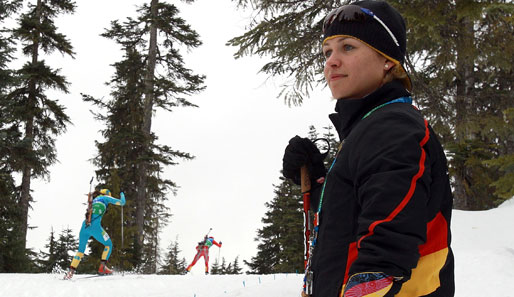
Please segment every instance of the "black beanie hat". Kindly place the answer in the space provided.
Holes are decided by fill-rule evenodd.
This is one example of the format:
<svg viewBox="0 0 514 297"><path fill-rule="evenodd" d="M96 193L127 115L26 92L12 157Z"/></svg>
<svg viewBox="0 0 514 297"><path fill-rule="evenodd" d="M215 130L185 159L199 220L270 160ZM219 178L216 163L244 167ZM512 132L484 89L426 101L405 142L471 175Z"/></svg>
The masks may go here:
<svg viewBox="0 0 514 297"><path fill-rule="evenodd" d="M351 3L349 5L355 5L369 10L384 23L395 37L398 43L398 46L391 36L379 21L370 16L365 22L357 21L343 21L335 20L329 24L324 33L324 37L323 44L327 40L341 36L349 36L360 40L382 55L396 64L406 73L403 65L405 60L406 48L406 26L403 18L398 11L387 3L383 1L364 0ZM409 91L412 87L411 82L408 76L403 83Z"/></svg>

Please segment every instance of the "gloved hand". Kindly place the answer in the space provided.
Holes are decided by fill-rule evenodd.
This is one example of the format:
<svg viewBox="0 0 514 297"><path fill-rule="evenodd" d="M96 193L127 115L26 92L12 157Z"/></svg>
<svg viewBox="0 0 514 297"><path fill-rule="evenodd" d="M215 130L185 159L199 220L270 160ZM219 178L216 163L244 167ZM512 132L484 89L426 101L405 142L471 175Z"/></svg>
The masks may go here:
<svg viewBox="0 0 514 297"><path fill-rule="evenodd" d="M221 247L222 243L222 242L220 241L219 243Z"/></svg>
<svg viewBox="0 0 514 297"><path fill-rule="evenodd" d="M126 200L123 190L121 193L120 191L120 197L122 207L124 204L125 206Z"/></svg>
<svg viewBox="0 0 514 297"><path fill-rule="evenodd" d="M327 154L321 154L319 150L313 142L307 138L302 138L297 135L290 140L285 150L283 160L283 177L290 178L295 184L300 185L301 181L300 172L300 168L304 165L306 165L308 170L312 185L315 186L315 181L326 175L326 169L324 165L323 160Z"/></svg>

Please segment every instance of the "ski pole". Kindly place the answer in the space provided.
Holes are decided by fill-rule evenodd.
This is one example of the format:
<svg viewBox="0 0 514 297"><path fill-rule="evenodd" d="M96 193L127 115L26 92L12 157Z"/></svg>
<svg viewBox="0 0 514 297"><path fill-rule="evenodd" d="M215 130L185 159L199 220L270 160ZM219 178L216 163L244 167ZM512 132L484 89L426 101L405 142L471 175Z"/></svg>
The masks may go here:
<svg viewBox="0 0 514 297"><path fill-rule="evenodd" d="M304 235L305 239L304 244L305 249L304 252L304 263L305 271L304 282L302 292L302 296L312 296L312 280L311 259L314 243L317 237L317 231L318 221L317 214L314 215L314 233L313 238L311 238L312 224L310 219L311 215L310 204L310 192L312 187L307 165L302 166L300 172L301 176L301 190L303 197L304 219ZM326 152L322 154L323 160L327 156L330 150L330 142L326 139L320 138L313 141L314 145L317 141L321 140L326 142ZM319 182L319 178L316 182Z"/></svg>
<svg viewBox="0 0 514 297"><path fill-rule="evenodd" d="M310 196L311 184L307 166L301 166L301 190L303 197L304 219L304 267L306 268L309 255L309 242L311 230L310 213Z"/></svg>
<svg viewBox="0 0 514 297"><path fill-rule="evenodd" d="M307 166L305 165L301 167L301 190L303 197L304 221L304 267L307 268L307 265L310 254L310 238L312 229L312 224L310 219L311 215L310 202L310 198L311 182ZM324 160L330 150L330 142L326 139L322 138L318 138L313 141L314 144L319 141L324 141L326 144L326 152L322 154ZM315 225L317 224L316 217L314 217Z"/></svg>
<svg viewBox="0 0 514 297"><path fill-rule="evenodd" d="M123 255L124 239L124 235L123 216L123 204L121 207L121 258L120 256L121 264L122 276L124 276L123 263Z"/></svg>

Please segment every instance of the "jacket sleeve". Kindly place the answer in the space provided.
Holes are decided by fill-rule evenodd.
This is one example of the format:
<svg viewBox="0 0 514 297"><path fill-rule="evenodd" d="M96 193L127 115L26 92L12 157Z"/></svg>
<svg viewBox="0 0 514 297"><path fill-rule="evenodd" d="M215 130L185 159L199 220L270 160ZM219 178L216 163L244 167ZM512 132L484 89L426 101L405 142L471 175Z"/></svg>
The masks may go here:
<svg viewBox="0 0 514 297"><path fill-rule="evenodd" d="M124 206L126 202L124 193L122 191L120 194L120 199L117 199L113 197L109 196L104 196L107 202L113 204L117 205Z"/></svg>
<svg viewBox="0 0 514 297"><path fill-rule="evenodd" d="M221 247L221 244L220 244L213 239L212 242L214 244L219 247Z"/></svg>
<svg viewBox="0 0 514 297"><path fill-rule="evenodd" d="M430 184L430 164L424 146L430 136L426 122L416 113L390 110L386 112L379 110L362 122L363 126L358 135L350 156L350 170L354 173L357 199L360 209L357 220L357 258L350 267L349 276L367 272L380 272L401 282L409 279L411 271L417 264L419 257L418 246L426 240L427 207Z"/></svg>

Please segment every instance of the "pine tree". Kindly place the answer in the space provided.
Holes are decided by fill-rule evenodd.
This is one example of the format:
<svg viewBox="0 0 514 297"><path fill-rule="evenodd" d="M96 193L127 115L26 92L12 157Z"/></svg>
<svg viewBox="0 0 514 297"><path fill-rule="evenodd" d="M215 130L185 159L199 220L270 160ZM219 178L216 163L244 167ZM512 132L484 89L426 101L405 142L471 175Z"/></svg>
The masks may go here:
<svg viewBox="0 0 514 297"><path fill-rule="evenodd" d="M57 241L55 252L55 264L63 270L65 270L69 267L70 263L70 255L74 253L78 248L78 240L74 236L72 231L69 227L62 230Z"/></svg>
<svg viewBox="0 0 514 297"><path fill-rule="evenodd" d="M512 154L513 144L509 136L502 135L497 119L514 107L512 81L512 66L514 62L514 4L508 0L459 0L455 1L435 0L431 1L419 0L410 1L390 0L389 3L399 10L406 19L408 31L406 66L414 84L414 100L437 132L449 156L450 173L453 184L456 208L471 209L486 209L494 206L502 191L494 193L494 188L505 182L488 160L502 160ZM251 55L269 56L272 60L261 68L261 72L288 80L279 94L289 104L293 103L300 104L314 86L325 83L322 76L323 60L319 48L322 37L321 27L325 16L333 9L351 1L293 1L279 2L268 0L234 0L238 6L255 8L256 12L246 33L230 40L227 44L238 47L235 58Z"/></svg>
<svg viewBox="0 0 514 297"><path fill-rule="evenodd" d="M13 111L14 105L8 94L11 89L16 86L16 82L14 71L8 68L8 63L13 60L13 54L15 50L13 37L10 30L2 25L2 29L0 33L0 272L24 272L27 268L27 258L25 254L24 242L16 233L22 223L21 219L22 213L18 207L19 201L19 190L16 189L16 182L14 178L15 172L20 168L18 163L16 162L21 156L17 145L21 143L22 134L20 128L20 121L13 116ZM14 1L0 1L0 23L5 25L4 21L17 12L21 5L21 0Z"/></svg>
<svg viewBox="0 0 514 297"><path fill-rule="evenodd" d="M265 226L257 231L258 236L254 239L259 242L257 249L258 251L256 256L251 258L251 262L243 262L250 267L250 273L261 274L292 272L303 269L303 208L301 203L302 197L299 187L290 181L280 177L281 184L274 186L275 197L269 202L265 204L268 210L262 220Z"/></svg>
<svg viewBox="0 0 514 297"><path fill-rule="evenodd" d="M126 268L138 267L140 271L155 271L158 260L158 236L160 228L164 227L170 215L165 203L169 191L175 194L177 186L173 181L165 179L161 176L164 166L177 165L177 159L192 159L192 155L156 143L157 137L151 130L152 113L158 108L170 111L177 107L196 106L183 97L202 91L204 77L193 73L184 66L184 62L178 48L183 47L189 49L195 48L201 44L197 33L179 17L177 6L152 0L150 4L138 7L138 18L128 18L125 22L113 21L110 27L101 35L113 40L122 47L125 54L122 60L114 64L116 73L109 83L112 89L110 100L100 100L88 95L83 95L84 100L89 101L105 110L105 114L96 114L97 118L105 122L107 126L102 132L106 142L96 142L99 153L93 163L98 167L97 178L106 186L115 189L114 193L122 189L127 196L126 214L127 222L126 235L129 239L123 251L123 257L127 260L122 264ZM120 220L117 212L106 214L106 225L113 225ZM113 261L118 261L115 254ZM113 241L120 240L114 236Z"/></svg>
<svg viewBox="0 0 514 297"><path fill-rule="evenodd" d="M217 258L216 258L210 269L210 274L215 275L223 274L220 272L222 272L221 269L220 264Z"/></svg>
<svg viewBox="0 0 514 297"><path fill-rule="evenodd" d="M124 192L127 200L124 210L125 227L124 234L128 240L124 240L125 246L121 246L121 234L119 230L121 215L121 208L111 207L102 220L102 224L109 234L114 246L119 247L114 250L110 262L116 266L120 264L123 269L132 269L141 263L141 257L136 258L135 240L142 234L138 234L135 225L135 201L136 189L135 185L136 177L135 170L137 157L140 150L139 143L141 136L137 131L139 121L141 92L138 91L143 67L143 58L134 49L129 47L125 51L124 60L114 63L115 73L109 84L113 89L112 93L113 99L105 103L88 95L83 95L83 100L92 102L106 111L106 115L99 113L95 114L97 119L105 122L107 126L102 132L106 142L96 142L98 153L93 162L98 168L96 172L97 180L103 181L97 188L109 188L114 196L119 195L120 189ZM91 245L91 262L101 255L103 248L99 243L93 241ZM122 257L124 262L120 263Z"/></svg>
<svg viewBox="0 0 514 297"><path fill-rule="evenodd" d="M232 268L233 270L232 264L233 263L229 262L223 273L223 274L228 275L228 274L232 274Z"/></svg>
<svg viewBox="0 0 514 297"><path fill-rule="evenodd" d="M271 240L266 238L260 239L256 237L255 241L261 240L257 247L257 256L252 257L250 261L243 260L244 264L248 266L251 269L247 272L250 274L271 274L275 272L273 266L276 261L279 250L278 246L271 246L267 243L271 243Z"/></svg>
<svg viewBox="0 0 514 297"><path fill-rule="evenodd" d="M149 219L153 221L152 226L156 226L148 231L149 235L148 243L144 246L143 259L143 263L146 263L141 267L141 271L146 274L157 273L157 266L160 261L160 257L159 246L160 242L159 237L159 233L161 229L159 226L159 217L154 215L154 217ZM150 213L149 211L145 213Z"/></svg>
<svg viewBox="0 0 514 297"><path fill-rule="evenodd" d="M231 268L230 272L227 274L240 274L242 273L242 269L239 265L239 256L237 256L234 261Z"/></svg>
<svg viewBox="0 0 514 297"><path fill-rule="evenodd" d="M6 164L0 164L0 273L26 272L27 266L27 260L23 246L23 242L15 232L20 224L19 219L21 212L17 205L19 195L15 185L15 181L12 176L13 172ZM4 148L0 148L0 155L3 156ZM0 157L1 160L5 157Z"/></svg>
<svg viewBox="0 0 514 297"><path fill-rule="evenodd" d="M23 54L29 57L29 61L17 71L17 87L8 94L12 107L12 116L19 121L23 128L23 138L18 145L19 152L17 162L20 167L15 169L22 174L21 187L21 195L19 200L20 216L20 225L17 231L25 247L26 243L28 213L32 199L30 185L33 178L48 176L48 167L56 161L55 137L65 131L67 123L71 122L56 98L50 98L44 93L49 89L54 89L68 93L68 83L63 75L59 75L59 70L53 69L40 58L43 53L49 54L56 51L73 57L73 51L70 43L63 34L58 33L54 21L58 14L65 13L73 13L75 8L74 2L67 0L54 1L38 0L35 5L30 3L28 7L29 11L21 15L18 26L14 31L14 36L21 41Z"/></svg>
<svg viewBox="0 0 514 297"><path fill-rule="evenodd" d="M25 254L24 244L23 240L19 237L16 231L21 223L20 219L21 211L18 206L19 196L19 191L15 185L15 181L13 177L14 171L12 167L11 144L17 142L10 142L10 140L16 141L21 134L17 133L13 134L11 129L4 130L0 124L0 273L11 272L25 272L28 268L27 258Z"/></svg>
<svg viewBox="0 0 514 297"><path fill-rule="evenodd" d="M505 110L502 117L496 120L494 131L499 134L504 143L503 145L508 148L504 154L498 157L496 157L490 160L484 161L484 165L487 166L493 170L499 172L499 178L492 183L492 185L495 189L495 194L499 197L498 200L494 201L495 205L501 204L504 201L513 197L514 195L514 108L510 108Z"/></svg>
<svg viewBox="0 0 514 297"><path fill-rule="evenodd" d="M48 237L48 242L45 246L48 250L48 252L41 252L38 258L39 266L42 272L48 273L52 272L53 268L55 267L57 262L56 257L56 248L57 244L55 238L55 234L53 229L52 227L51 232L49 238Z"/></svg>
<svg viewBox="0 0 514 297"><path fill-rule="evenodd" d="M76 251L78 247L78 240L74 237L73 232L70 228L63 229L57 239L52 227L51 233L48 239L48 243L44 247L48 249L48 252L40 252L37 260L39 268L42 272L49 273L56 271L64 271L70 266L70 255Z"/></svg>
<svg viewBox="0 0 514 297"><path fill-rule="evenodd" d="M219 273L217 273L223 275L226 274L227 266L227 265L226 261L224 257L222 257L222 259L221 263L219 267Z"/></svg>
<svg viewBox="0 0 514 297"><path fill-rule="evenodd" d="M172 275L180 274L184 274L186 269L186 260L179 257L180 251L178 243L178 238L174 242L172 241L169 246L165 257L164 262L159 271L159 274L174 274Z"/></svg>
<svg viewBox="0 0 514 297"><path fill-rule="evenodd" d="M2 27L0 34L0 98L2 99L0 107L0 111L2 111L2 116L0 119L0 123L3 125L8 123L9 113L6 112L9 105L6 97L10 88L15 85L13 70L8 68L8 63L12 61L15 50L13 37L9 28ZM12 0L10 1L0 0L0 22L3 24L10 17L18 11L22 4L22 0Z"/></svg>

